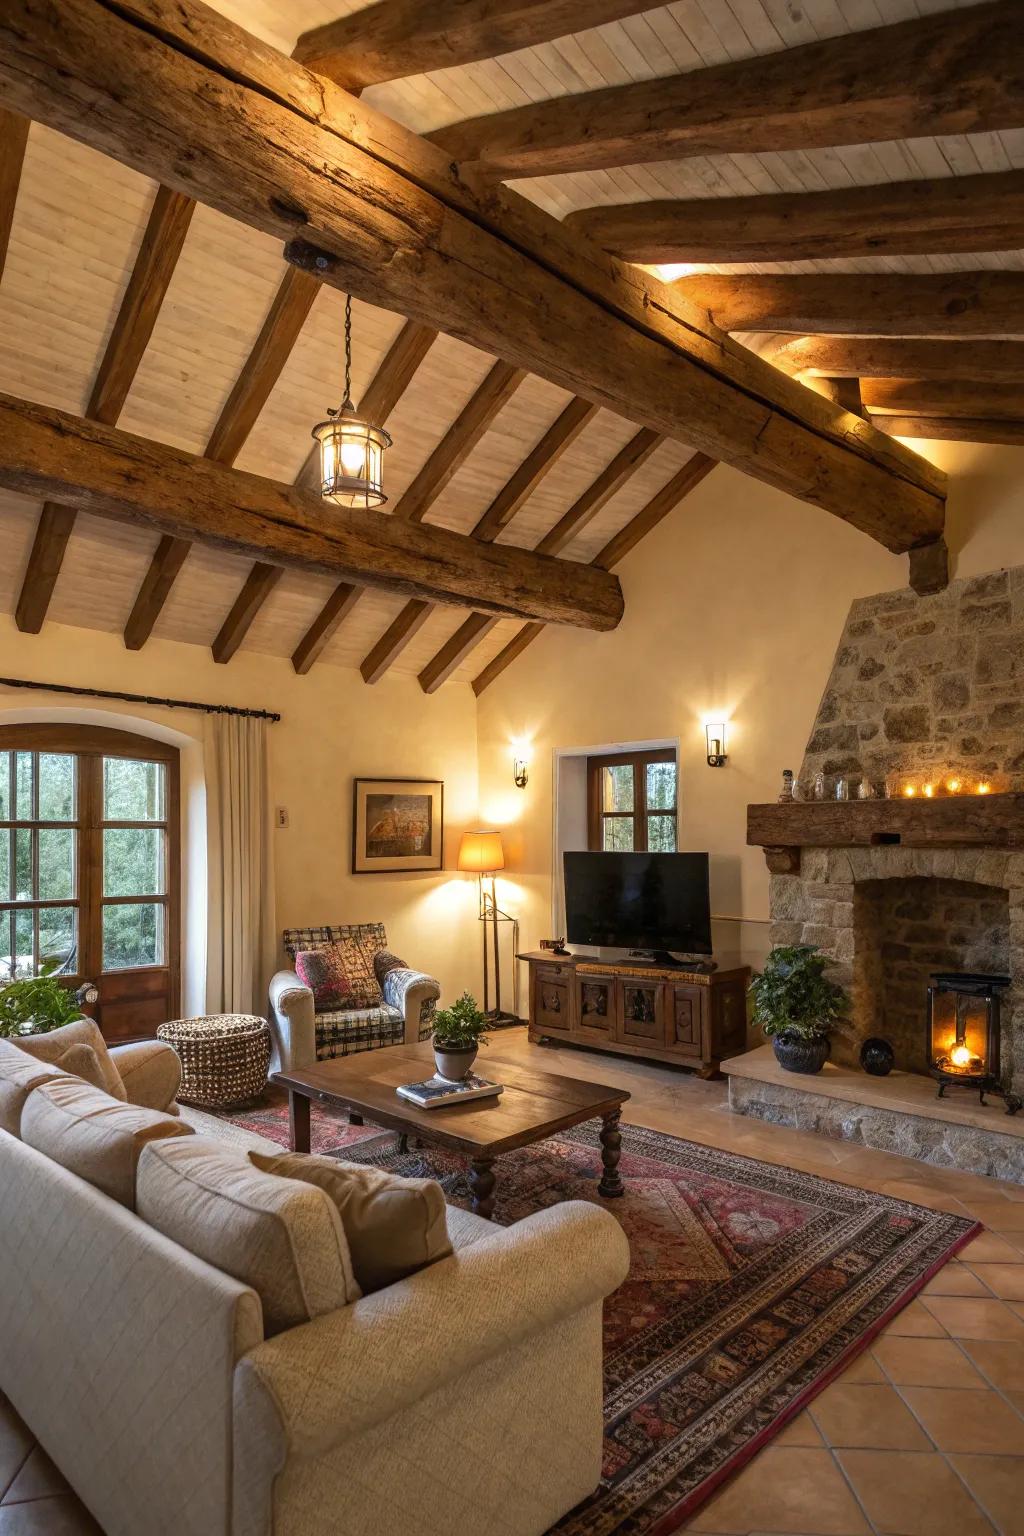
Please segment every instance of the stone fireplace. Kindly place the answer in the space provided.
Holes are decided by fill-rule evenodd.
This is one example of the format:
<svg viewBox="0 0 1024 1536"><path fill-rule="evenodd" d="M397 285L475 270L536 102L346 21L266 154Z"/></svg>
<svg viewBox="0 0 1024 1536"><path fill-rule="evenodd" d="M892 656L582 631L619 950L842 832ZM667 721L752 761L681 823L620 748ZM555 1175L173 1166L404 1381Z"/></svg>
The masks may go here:
<svg viewBox="0 0 1024 1536"><path fill-rule="evenodd" d="M748 808L748 842L763 845L770 870L771 943L812 943L830 958L829 973L852 998L848 1026L834 1043L833 1066L794 1092L760 1051L765 1071L730 1063L730 1101L744 1112L891 1147L941 1163L1024 1179L1024 1115L1008 1118L997 1100L983 1108L959 1085L940 1101L929 1072L928 984L937 972L984 972L1011 978L1001 997L999 1053L1001 1085L1024 1096L1024 568L955 583L939 594L885 593L852 605L798 777L808 787L816 775L846 778L854 798L799 801ZM862 1040L881 1035L893 1044L898 1072L890 1079L869 1079L858 1068ZM871 785L871 798L855 798L861 780Z"/></svg>

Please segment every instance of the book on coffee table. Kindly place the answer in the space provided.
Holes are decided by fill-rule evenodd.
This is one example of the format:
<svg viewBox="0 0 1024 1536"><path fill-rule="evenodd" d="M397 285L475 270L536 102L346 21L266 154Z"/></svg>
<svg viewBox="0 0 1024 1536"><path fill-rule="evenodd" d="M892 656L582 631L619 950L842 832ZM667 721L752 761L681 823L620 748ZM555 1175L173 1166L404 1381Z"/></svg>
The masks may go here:
<svg viewBox="0 0 1024 1536"><path fill-rule="evenodd" d="M482 1078L472 1073L457 1083L436 1074L427 1080L396 1087L398 1095L424 1109L447 1106L453 1103L500 1095L503 1090L503 1085Z"/></svg>

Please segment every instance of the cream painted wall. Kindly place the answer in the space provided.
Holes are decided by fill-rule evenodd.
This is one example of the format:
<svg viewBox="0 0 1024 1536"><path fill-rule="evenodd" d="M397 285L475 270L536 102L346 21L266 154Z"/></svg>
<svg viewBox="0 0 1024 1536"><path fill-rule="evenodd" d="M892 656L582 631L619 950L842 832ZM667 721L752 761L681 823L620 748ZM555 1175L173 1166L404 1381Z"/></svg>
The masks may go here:
<svg viewBox="0 0 1024 1536"><path fill-rule="evenodd" d="M274 832L278 928L333 922L384 921L392 947L412 964L437 975L449 1000L464 988L480 991L480 958L476 883L454 872L460 832L475 823L477 805L476 706L469 688L447 688L429 700L413 680L385 680L370 689L356 671L322 665L300 679L286 661L242 651L224 667L198 647L153 640L139 653L128 653L117 636L47 624L40 636L22 635L8 616L0 617L0 675L280 711L283 720L270 728L274 803L288 808L290 827ZM445 784L445 873L353 876L349 871L353 776L439 777ZM121 724L155 722L197 743L201 734L201 715L84 699L94 720L109 712ZM68 698L0 687L0 714L29 709L55 719L80 707ZM193 773L201 773L201 754L195 753Z"/></svg>
<svg viewBox="0 0 1024 1536"><path fill-rule="evenodd" d="M712 894L716 950L733 950L754 961L765 952L768 880L762 852L745 846L746 804L776 797L783 767L798 768L849 604L856 597L906 585L907 563L836 519L721 466L618 568L627 604L620 629L605 636L549 629L479 700L480 795L482 819L505 829L510 856L505 887L508 905L520 915L525 948L551 932L553 756L558 750L680 737L680 847L710 850ZM1024 562L1024 451L931 443L914 445L951 471L949 533L958 575ZM718 771L706 767L702 720L727 717L729 763ZM522 792L512 787L511 741L531 741L530 785Z"/></svg>

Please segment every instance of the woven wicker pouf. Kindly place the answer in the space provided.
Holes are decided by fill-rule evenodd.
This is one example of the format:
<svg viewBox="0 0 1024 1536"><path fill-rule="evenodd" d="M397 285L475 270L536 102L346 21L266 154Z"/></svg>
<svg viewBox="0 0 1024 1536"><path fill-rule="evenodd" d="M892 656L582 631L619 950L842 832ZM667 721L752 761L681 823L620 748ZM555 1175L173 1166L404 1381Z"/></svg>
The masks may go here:
<svg viewBox="0 0 1024 1536"><path fill-rule="evenodd" d="M271 1052L271 1036L266 1020L257 1016L237 1014L215 1014L165 1022L157 1029L157 1036L175 1049L181 1061L182 1079L178 1097L182 1102L200 1107L225 1108L257 1097L266 1086Z"/></svg>

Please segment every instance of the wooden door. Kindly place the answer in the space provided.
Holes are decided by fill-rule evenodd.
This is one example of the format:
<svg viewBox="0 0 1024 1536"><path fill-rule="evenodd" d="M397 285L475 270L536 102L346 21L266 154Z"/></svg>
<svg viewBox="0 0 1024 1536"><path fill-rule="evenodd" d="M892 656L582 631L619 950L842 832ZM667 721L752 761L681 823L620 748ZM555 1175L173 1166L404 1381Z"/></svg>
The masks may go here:
<svg viewBox="0 0 1024 1536"><path fill-rule="evenodd" d="M597 1044L605 1044L617 1035L619 993L615 977L576 973L576 1019L575 1034L582 1039L590 1040Z"/></svg>
<svg viewBox="0 0 1024 1536"><path fill-rule="evenodd" d="M145 1037L179 1011L180 889L180 814L178 750L152 739L103 728L53 724L0 727L0 972L24 976L52 970L72 988L90 981L98 990L98 1002L89 1008L109 1040Z"/></svg>
<svg viewBox="0 0 1024 1536"><path fill-rule="evenodd" d="M700 1059L704 1054L704 1025L706 1006L706 989L699 986L672 983L669 988L670 1026L669 1045L681 1055Z"/></svg>
<svg viewBox="0 0 1024 1536"><path fill-rule="evenodd" d="M617 1028L617 1038L624 1044L640 1047L663 1047L666 1043L665 988L661 981L642 978L624 977L618 979L617 985L619 994Z"/></svg>
<svg viewBox="0 0 1024 1536"><path fill-rule="evenodd" d="M572 974L570 970L555 966L533 965L531 969L532 1002L530 1018L532 1027L539 1033L568 1036L572 1027L573 1013Z"/></svg>

